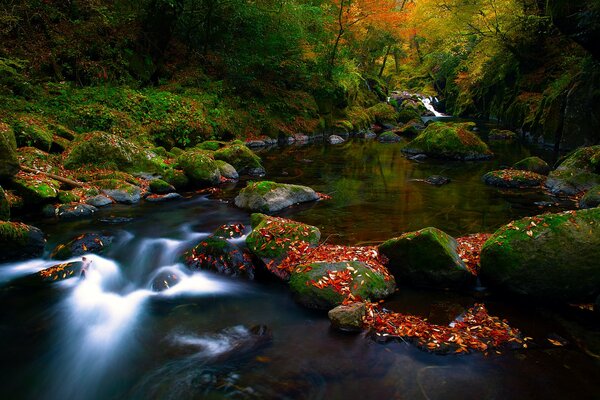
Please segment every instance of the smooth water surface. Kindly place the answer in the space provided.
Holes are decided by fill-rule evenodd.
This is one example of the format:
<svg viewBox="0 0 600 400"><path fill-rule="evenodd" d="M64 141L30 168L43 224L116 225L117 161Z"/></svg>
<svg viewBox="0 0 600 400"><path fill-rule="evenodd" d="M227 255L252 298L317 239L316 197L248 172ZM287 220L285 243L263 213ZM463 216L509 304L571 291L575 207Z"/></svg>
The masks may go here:
<svg viewBox="0 0 600 400"><path fill-rule="evenodd" d="M530 349L482 355L441 356L425 353L406 343L377 343L365 336L332 331L325 313L312 312L295 305L284 284L233 280L206 273L190 273L179 263L181 254L220 225L239 222L249 225L249 213L234 208L231 201L244 182L228 186L218 196L193 195L174 203L107 207L93 220L57 223L49 220L31 220L48 235L47 250L84 232L106 232L115 235L114 245L102 256L91 255L93 268L85 281L77 278L43 287L19 287L14 279L55 264L45 259L0 266L0 340L3 348L0 369L3 399L280 399L503 399L596 398L600 384L600 368L593 349L586 344L598 339L598 325L584 312L574 308L554 310L466 294L420 291L403 288L388 302L390 309L422 315L437 323L448 323L477 301L484 301L492 314L505 318L533 340ZM493 146L499 157L491 161L467 163L406 160L400 151L401 144L382 144L372 141L355 140L338 146L316 145L266 150L261 153L271 180L305 184L332 196L331 200L293 207L279 214L318 226L327 242L349 244L376 243L403 232L434 225L454 235L491 231L514 218L570 206L541 192L505 192L484 186L479 177L488 170L511 164L531 153L519 144ZM150 291L152 279L165 270L180 275L181 283L162 293ZM418 180L436 174L452 178L452 183L438 188ZM259 335L251 328L265 324L271 334ZM566 346L554 347L546 338L566 339Z"/></svg>

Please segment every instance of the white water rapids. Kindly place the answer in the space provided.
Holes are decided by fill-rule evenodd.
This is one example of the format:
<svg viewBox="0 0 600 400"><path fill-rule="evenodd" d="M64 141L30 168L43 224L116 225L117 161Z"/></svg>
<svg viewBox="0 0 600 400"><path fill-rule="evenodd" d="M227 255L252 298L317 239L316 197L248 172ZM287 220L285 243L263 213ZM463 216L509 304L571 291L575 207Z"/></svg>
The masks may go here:
<svg viewBox="0 0 600 400"><path fill-rule="evenodd" d="M434 99L431 97L423 97L425 96L419 98L427 110L433 113L435 117L447 117L448 115L441 113L436 110L435 109L432 103Z"/></svg>

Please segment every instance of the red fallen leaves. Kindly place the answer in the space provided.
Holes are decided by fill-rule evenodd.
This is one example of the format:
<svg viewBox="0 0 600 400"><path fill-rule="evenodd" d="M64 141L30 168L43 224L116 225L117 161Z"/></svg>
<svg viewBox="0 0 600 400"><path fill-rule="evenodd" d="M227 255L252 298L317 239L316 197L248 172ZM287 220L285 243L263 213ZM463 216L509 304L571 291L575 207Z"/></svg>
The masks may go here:
<svg viewBox="0 0 600 400"><path fill-rule="evenodd" d="M485 243L492 234L483 233L479 233L461 237L456 239L458 243L457 250L460 257L465 264L467 268L473 275L477 276L479 271L480 254L484 243Z"/></svg>
<svg viewBox="0 0 600 400"><path fill-rule="evenodd" d="M246 226L240 223L238 224L225 224L220 226L217 230L220 231L224 235L230 238L237 237L241 237Z"/></svg>
<svg viewBox="0 0 600 400"><path fill-rule="evenodd" d="M333 198L329 195L319 192L317 192L317 196L318 195L320 200L329 200Z"/></svg>
<svg viewBox="0 0 600 400"><path fill-rule="evenodd" d="M430 323L421 317L392 312L381 308L377 303L367 303L367 312L363 320L364 326L375 332L378 336L408 340L415 343L419 348L438 353L468 353L472 351L486 352L510 344L527 347L526 341L531 338L522 338L519 330L511 327L506 321L490 315L483 304L476 304L471 308L459 319L448 326L443 326Z"/></svg>
<svg viewBox="0 0 600 400"><path fill-rule="evenodd" d="M39 275L44 279L49 278L53 278L53 280L57 280L60 276L64 279L65 277L74 275L75 271L71 269L66 269L72 265L68 263L64 263L62 264L56 265L52 267L39 271Z"/></svg>

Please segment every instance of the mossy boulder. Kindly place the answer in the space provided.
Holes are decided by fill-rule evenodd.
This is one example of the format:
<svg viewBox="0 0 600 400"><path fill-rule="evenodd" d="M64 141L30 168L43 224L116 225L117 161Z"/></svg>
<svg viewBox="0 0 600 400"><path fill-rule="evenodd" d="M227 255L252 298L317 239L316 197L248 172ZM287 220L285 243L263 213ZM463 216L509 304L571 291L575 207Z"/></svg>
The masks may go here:
<svg viewBox="0 0 600 400"><path fill-rule="evenodd" d="M516 139L517 137L516 133L513 132L509 130L496 129L492 129L488 135L488 139L491 141L512 141Z"/></svg>
<svg viewBox="0 0 600 400"><path fill-rule="evenodd" d="M205 141L197 145L196 148L203 150L214 151L216 151L226 146L226 142L211 140L207 141Z"/></svg>
<svg viewBox="0 0 600 400"><path fill-rule="evenodd" d="M400 284L409 284L420 287L447 288L459 288L473 282L473 276L468 270L457 252L457 244L456 240L437 228L429 227L417 231L406 233L398 237L387 240L379 246L379 252L390 260L387 267Z"/></svg>
<svg viewBox="0 0 600 400"><path fill-rule="evenodd" d="M90 253L97 254L102 254L109 248L115 238L109 234L88 233L77 236L66 243L57 245L52 251L50 255L50 258L58 260L64 260Z"/></svg>
<svg viewBox="0 0 600 400"><path fill-rule="evenodd" d="M227 179L235 180L239 179L239 175L236 169L230 164L222 160L215 160L221 174L221 176Z"/></svg>
<svg viewBox="0 0 600 400"><path fill-rule="evenodd" d="M560 194L573 195L588 190L593 187L600 184L600 145L580 148L573 152L553 171L549 175L546 185L551 192L555 194Z"/></svg>
<svg viewBox="0 0 600 400"><path fill-rule="evenodd" d="M495 289L512 294L528 296L541 300L579 302L593 301L600 292L600 219L600 209L595 208L587 210L571 211L555 214L546 214L514 221L498 229L486 242L482 248L480 276L483 284Z"/></svg>
<svg viewBox="0 0 600 400"><path fill-rule="evenodd" d="M13 177L19 170L19 163L17 157L15 136L11 126L3 122L0 122L0 181L5 181Z"/></svg>
<svg viewBox="0 0 600 400"><path fill-rule="evenodd" d="M20 173L13 181L13 187L16 191L23 199L25 203L35 205L47 203L54 201L58 197L60 183L42 174L36 174Z"/></svg>
<svg viewBox="0 0 600 400"><path fill-rule="evenodd" d="M190 182L189 178L186 175L184 171L170 168L163 175L163 180L174 187L178 190L184 189L189 186Z"/></svg>
<svg viewBox="0 0 600 400"><path fill-rule="evenodd" d="M379 135L377 139L379 142L386 143L393 143L402 141L402 138L398 135L392 132L388 131L389 132L384 132Z"/></svg>
<svg viewBox="0 0 600 400"><path fill-rule="evenodd" d="M152 193L157 194L165 194L174 192L176 190L174 186L161 179L154 179L149 182L149 188Z"/></svg>
<svg viewBox="0 0 600 400"><path fill-rule="evenodd" d="M142 171L151 172L158 172L162 171L164 166L161 158L133 142L112 134L101 131L95 131L80 136L72 143L64 161L64 166L69 169L73 169L87 165L132 172L138 172Z"/></svg>
<svg viewBox="0 0 600 400"><path fill-rule="evenodd" d="M428 125L427 128L408 144L402 151L408 154L424 154L430 157L459 160L480 160L492 158L493 154L485 143L473 133L469 129L472 125L468 123L453 123L435 122Z"/></svg>
<svg viewBox="0 0 600 400"><path fill-rule="evenodd" d="M226 162L233 166L239 174L246 174L257 175L264 174L264 168L261 163L261 159L247 147L243 144L232 144L222 148L214 152L214 158L217 160L221 160Z"/></svg>
<svg viewBox="0 0 600 400"><path fill-rule="evenodd" d="M8 221L10 218L10 205L7 199L4 191L2 187L0 185L0 221Z"/></svg>
<svg viewBox="0 0 600 400"><path fill-rule="evenodd" d="M15 261L33 258L41 257L44 251L45 241L42 231L32 226L17 222L0 222L0 262L4 262Z"/></svg>
<svg viewBox="0 0 600 400"><path fill-rule="evenodd" d="M600 204L600 185L597 185L588 190L584 196L580 200L579 205L582 209L598 207Z"/></svg>
<svg viewBox="0 0 600 400"><path fill-rule="evenodd" d="M18 116L13 123L13 128L18 148L19 147L34 147L49 153L53 140L53 135L45 123L32 116L26 115Z"/></svg>
<svg viewBox="0 0 600 400"><path fill-rule="evenodd" d="M177 158L177 164L183 171L188 179L190 184L194 186L205 186L216 185L220 182L221 176L219 169L214 159L207 152L200 150L191 150L184 153Z"/></svg>
<svg viewBox="0 0 600 400"><path fill-rule="evenodd" d="M58 196L58 201L63 204L73 203L74 202L78 202L81 198L76 194L71 191L59 191Z"/></svg>
<svg viewBox="0 0 600 400"><path fill-rule="evenodd" d="M482 176L482 181L488 185L505 188L516 188L537 187L541 185L545 182L546 178L545 176L529 171L510 169L491 171Z"/></svg>
<svg viewBox="0 0 600 400"><path fill-rule="evenodd" d="M294 298L299 304L309 308L327 310L342 304L350 295L356 298L374 301L382 299L392 294L395 289L395 282L391 277L387 277L362 262L350 261L333 263L325 262L317 262L297 267L290 276L289 285ZM327 283L336 280L336 276L340 276L340 282L344 282L341 289L334 285Z"/></svg>
<svg viewBox="0 0 600 400"><path fill-rule="evenodd" d="M328 311L328 316L331 322L331 325L335 328L344 331L355 332L361 331L363 326L363 319L366 314L366 304L362 302L356 302L348 305L340 305Z"/></svg>
<svg viewBox="0 0 600 400"><path fill-rule="evenodd" d="M191 250L184 255L185 263L191 270L206 270L234 277L242 277L250 279L254 279L254 266L250 261L250 257L243 252L238 246L222 238L210 236L200 242Z"/></svg>
<svg viewBox="0 0 600 400"><path fill-rule="evenodd" d="M381 102L367 109L367 112L372 120L381 125L394 124L398 121L398 114L394 107L389 104Z"/></svg>
<svg viewBox="0 0 600 400"><path fill-rule="evenodd" d="M319 196L314 190L306 186L287 184L282 184L271 181L263 181L255 182L249 181L246 187L242 189L235 199L235 204L237 207L265 213L271 213L288 207L294 204L318 200Z"/></svg>
<svg viewBox="0 0 600 400"><path fill-rule="evenodd" d="M538 157L532 156L519 161L513 165L513 168L519 170L530 171L542 175L547 175L550 173L551 169L547 162L542 159Z"/></svg>
<svg viewBox="0 0 600 400"><path fill-rule="evenodd" d="M250 252L263 261L268 271L275 276L286 281L289 277L289 272L278 268L281 260L287 256L288 252L306 242L309 246L316 246L319 242L321 234L318 228L313 226L287 219L267 216L267 215L256 213L251 215L251 221L253 229L246 239L247 248Z"/></svg>
<svg viewBox="0 0 600 400"><path fill-rule="evenodd" d="M121 180L115 179L106 179L92 182L92 184L100 189L103 194L111 198L118 203L129 204L133 204L139 202L141 198L141 190L139 187Z"/></svg>
<svg viewBox="0 0 600 400"><path fill-rule="evenodd" d="M420 112L415 109L411 108L403 108L398 112L397 121L403 123L408 123L409 121L416 120L420 120L421 118Z"/></svg>
<svg viewBox="0 0 600 400"><path fill-rule="evenodd" d="M59 206L55 211L55 215L59 218L63 220L72 220L76 219L89 218L93 216L98 210L96 207L88 204L80 204L76 203L74 204L64 204Z"/></svg>

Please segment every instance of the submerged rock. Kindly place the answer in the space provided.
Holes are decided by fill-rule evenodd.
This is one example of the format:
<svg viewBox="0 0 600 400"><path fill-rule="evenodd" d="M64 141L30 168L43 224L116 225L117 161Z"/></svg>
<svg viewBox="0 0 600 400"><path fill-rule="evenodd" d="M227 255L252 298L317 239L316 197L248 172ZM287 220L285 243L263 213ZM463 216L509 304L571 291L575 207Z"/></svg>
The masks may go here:
<svg viewBox="0 0 600 400"><path fill-rule="evenodd" d="M408 144L402 151L410 155L424 154L430 157L451 159L458 160L482 160L491 158L493 154L485 143L468 129L471 125L468 123L451 123L435 122L428 125L427 128Z"/></svg>
<svg viewBox="0 0 600 400"><path fill-rule="evenodd" d="M366 307L365 303L359 302L348 305L341 305L329 310L328 315L329 318L333 327L340 330L353 332L354 331L361 331L363 326L363 318L366 314Z"/></svg>
<svg viewBox="0 0 600 400"><path fill-rule="evenodd" d="M550 173L546 182L546 186L553 194L560 194L573 195L588 190L594 186L600 184L600 145L595 146L579 148L569 155L555 170Z"/></svg>
<svg viewBox="0 0 600 400"><path fill-rule="evenodd" d="M481 255L481 268L480 275L484 285L513 294L530 296L541 300L579 302L592 301L600 292L600 209L595 208L590 210L571 211L555 214L546 214L514 221L500 228L488 240L483 247Z"/></svg>
<svg viewBox="0 0 600 400"><path fill-rule="evenodd" d="M388 268L399 283L405 283L420 287L449 288L459 288L473 282L474 278L458 254L456 240L437 228L429 227L415 232L409 232L385 242L379 246L379 252L389 259Z"/></svg>
<svg viewBox="0 0 600 400"><path fill-rule="evenodd" d="M91 205L87 204L66 204L58 207L56 214L60 219L69 220L83 218L88 218L94 215L98 210L97 208Z"/></svg>
<svg viewBox="0 0 600 400"><path fill-rule="evenodd" d="M551 170L550 166L542 159L534 156L535 157L528 157L514 164L512 168L519 170L530 171L542 175L548 175Z"/></svg>
<svg viewBox="0 0 600 400"><path fill-rule="evenodd" d="M242 208L262 212L274 212L298 203L299 203L319 200L319 195L312 189L306 186L287 184L282 184L270 181L251 182L251 180L244 189L243 188L235 199L235 206Z"/></svg>
<svg viewBox="0 0 600 400"><path fill-rule="evenodd" d="M439 186L444 185L450 183L450 178L444 176L438 175L434 175L427 177L425 180L425 182L432 185Z"/></svg>
<svg viewBox="0 0 600 400"><path fill-rule="evenodd" d="M254 267L250 261L248 256L236 245L222 238L214 237L211 236L198 243L195 247L184 255L185 263L190 269L197 270L204 270L216 272L220 274L236 277L244 277L250 279L254 279Z"/></svg>
<svg viewBox="0 0 600 400"><path fill-rule="evenodd" d="M7 124L3 122L0 122L0 181L4 181L13 177L19 170L19 163L17 158L16 141L12 128Z"/></svg>
<svg viewBox="0 0 600 400"><path fill-rule="evenodd" d="M166 270L159 273L152 281L150 286L151 286L152 291L157 292L161 292L167 290L181 282L181 278L177 272Z"/></svg>
<svg viewBox="0 0 600 400"><path fill-rule="evenodd" d="M38 228L17 222L0 222L0 262L5 262L23 260L42 256L44 250L45 242L43 233Z"/></svg>
<svg viewBox="0 0 600 400"><path fill-rule="evenodd" d="M582 209L598 207L600 204L600 185L597 185L588 190L584 196L580 200L579 205Z"/></svg>
<svg viewBox="0 0 600 400"><path fill-rule="evenodd" d="M74 257L83 255L88 253L101 254L112 244L114 237L106 234L88 233L80 235L64 244L60 244L54 248L50 255L50 258L60 260L65 260Z"/></svg>
<svg viewBox="0 0 600 400"><path fill-rule="evenodd" d="M498 187L509 188L515 188L536 187L545 182L546 178L545 176L529 171L510 169L492 171L485 174L482 178L483 182L489 185Z"/></svg>

